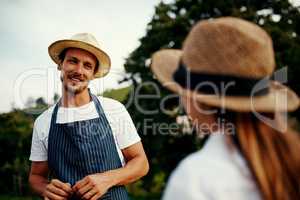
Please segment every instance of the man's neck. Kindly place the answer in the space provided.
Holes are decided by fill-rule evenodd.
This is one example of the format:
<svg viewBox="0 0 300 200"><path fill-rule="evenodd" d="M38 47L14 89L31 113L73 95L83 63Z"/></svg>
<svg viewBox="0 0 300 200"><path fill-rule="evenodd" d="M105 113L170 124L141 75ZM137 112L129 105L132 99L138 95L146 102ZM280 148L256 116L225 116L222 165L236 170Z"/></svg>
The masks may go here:
<svg viewBox="0 0 300 200"><path fill-rule="evenodd" d="M62 107L78 107L89 103L90 101L90 95L87 88L85 90L81 92L76 94L68 92L69 91L63 90L62 100L61 105L62 103Z"/></svg>

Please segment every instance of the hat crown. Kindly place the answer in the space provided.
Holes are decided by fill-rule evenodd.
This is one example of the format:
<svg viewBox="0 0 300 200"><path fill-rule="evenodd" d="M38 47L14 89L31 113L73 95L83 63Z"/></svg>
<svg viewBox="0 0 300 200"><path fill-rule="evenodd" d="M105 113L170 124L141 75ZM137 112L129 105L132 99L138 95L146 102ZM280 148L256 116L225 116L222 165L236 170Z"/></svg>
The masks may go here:
<svg viewBox="0 0 300 200"><path fill-rule="evenodd" d="M71 38L71 40L75 40L87 43L99 48L100 48L100 46L98 42L94 36L90 33L80 33L73 35Z"/></svg>
<svg viewBox="0 0 300 200"><path fill-rule="evenodd" d="M213 74L230 75L251 78L259 78L271 75L275 67L275 62L272 41L269 35L260 27L250 22L230 17L218 18L220 19L206 20L199 23L193 28L184 42L182 59L184 64L192 71L197 72Z"/></svg>

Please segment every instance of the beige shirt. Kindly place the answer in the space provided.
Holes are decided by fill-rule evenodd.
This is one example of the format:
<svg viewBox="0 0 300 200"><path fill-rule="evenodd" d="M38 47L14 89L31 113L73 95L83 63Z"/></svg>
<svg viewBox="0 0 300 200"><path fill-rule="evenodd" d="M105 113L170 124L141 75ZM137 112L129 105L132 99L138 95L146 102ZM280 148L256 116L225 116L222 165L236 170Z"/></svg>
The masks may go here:
<svg viewBox="0 0 300 200"><path fill-rule="evenodd" d="M262 199L256 184L244 159L236 148L230 148L226 141L226 137L224 134L216 132L211 135L201 151L199 151L190 155L181 162L177 168L172 174L167 185L167 187L164 193L163 200L258 200Z"/></svg>

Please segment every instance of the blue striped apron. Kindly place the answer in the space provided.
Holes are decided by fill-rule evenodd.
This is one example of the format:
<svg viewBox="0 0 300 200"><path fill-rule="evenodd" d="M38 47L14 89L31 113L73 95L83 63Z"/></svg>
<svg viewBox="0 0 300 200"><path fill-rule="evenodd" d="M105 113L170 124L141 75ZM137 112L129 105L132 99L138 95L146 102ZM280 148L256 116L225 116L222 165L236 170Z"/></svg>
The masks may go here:
<svg viewBox="0 0 300 200"><path fill-rule="evenodd" d="M121 161L118 154L113 134L111 128L100 103L97 97L90 93L91 98L94 103L99 116L98 118L61 124L56 123L58 107L59 107L61 101L58 102L55 107L52 114L50 130L48 140L48 163L50 171L53 176L61 181L70 183L72 186L79 180L90 174L99 173L122 167ZM100 199L111 200L128 200L129 198L126 190L124 186L116 186L109 189L107 193ZM74 196L70 199L77 199L79 198Z"/></svg>

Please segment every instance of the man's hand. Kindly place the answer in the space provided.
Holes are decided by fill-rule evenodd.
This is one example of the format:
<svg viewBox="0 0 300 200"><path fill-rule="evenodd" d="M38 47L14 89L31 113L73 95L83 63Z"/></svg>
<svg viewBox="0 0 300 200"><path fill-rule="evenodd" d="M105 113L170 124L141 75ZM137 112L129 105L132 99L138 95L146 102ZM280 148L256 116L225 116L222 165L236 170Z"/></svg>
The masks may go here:
<svg viewBox="0 0 300 200"><path fill-rule="evenodd" d="M48 184L48 173L49 171L48 166L48 162L46 161L33 161L31 167L31 169L29 177L29 182L31 187L35 193L42 197L46 200L65 200L72 196L73 191L70 184L68 183L64 183L56 179L51 180L50 184L49 182Z"/></svg>
<svg viewBox="0 0 300 200"><path fill-rule="evenodd" d="M125 185L133 182L144 176L149 171L149 165L141 142L132 145L122 150L126 162L125 166L120 168L107 171L103 173L92 174L87 176L81 180L76 183L72 188L75 193L83 199L96 200L104 195L111 187L116 186Z"/></svg>
<svg viewBox="0 0 300 200"><path fill-rule="evenodd" d="M91 200L96 200L104 195L108 190L110 188L114 185L113 180L109 173L110 172L106 173L100 173L89 175L84 178L76 183L72 188L75 193L79 196L84 199Z"/></svg>
<svg viewBox="0 0 300 200"><path fill-rule="evenodd" d="M73 193L73 191L70 184L68 183L64 183L56 179L52 179L50 183L47 185L45 190L43 194L45 200L67 200Z"/></svg>

